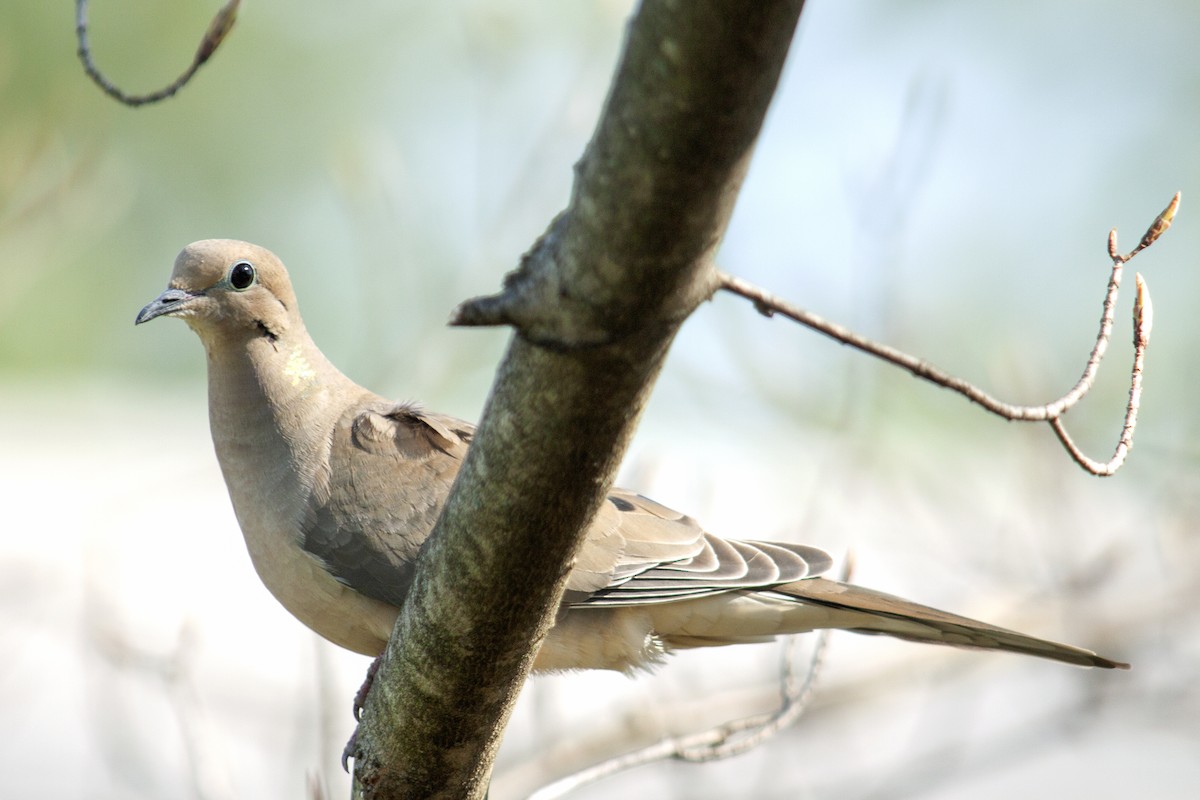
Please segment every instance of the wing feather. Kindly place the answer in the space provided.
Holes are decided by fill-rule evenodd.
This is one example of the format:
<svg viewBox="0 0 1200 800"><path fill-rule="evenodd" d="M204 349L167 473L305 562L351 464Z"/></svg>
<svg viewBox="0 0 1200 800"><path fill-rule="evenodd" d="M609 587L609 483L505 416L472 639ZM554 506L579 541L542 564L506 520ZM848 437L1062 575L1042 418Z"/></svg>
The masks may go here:
<svg viewBox="0 0 1200 800"><path fill-rule="evenodd" d="M410 404L391 404L370 395L345 414L331 435L330 475L336 476L315 490L301 531L301 544L341 582L370 597L400 606L411 582L413 562L437 519L475 431L472 425L452 417L428 413ZM568 580L566 602L572 605L609 606L659 603L743 589L764 588L817 575L830 568L830 556L817 549L799 545L725 539L704 531L695 520L636 493L615 489L598 512Z"/></svg>
<svg viewBox="0 0 1200 800"><path fill-rule="evenodd" d="M345 413L330 435L329 477L314 492L301 525L300 545L320 561L338 581L369 597L400 606L411 582L413 562L437 518L471 440L474 426L452 417L428 413L410 404L391 404L370 395Z"/></svg>
<svg viewBox="0 0 1200 800"><path fill-rule="evenodd" d="M587 570L577 569L570 578L568 601L574 606L623 606L665 602L744 589L764 588L815 576L829 569L833 561L826 552L808 546L765 542L728 540L704 531L693 519L634 493L615 489L601 510L578 560Z"/></svg>

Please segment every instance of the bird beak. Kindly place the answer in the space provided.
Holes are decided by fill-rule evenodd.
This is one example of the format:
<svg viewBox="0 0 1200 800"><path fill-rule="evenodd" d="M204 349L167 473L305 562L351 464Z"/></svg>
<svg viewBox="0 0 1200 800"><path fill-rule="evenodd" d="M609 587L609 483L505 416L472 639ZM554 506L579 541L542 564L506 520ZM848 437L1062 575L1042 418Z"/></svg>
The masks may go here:
<svg viewBox="0 0 1200 800"><path fill-rule="evenodd" d="M177 314L190 306L190 302L203 295L196 293L192 293L181 289L169 288L141 310L135 320L135 325L141 324L160 316Z"/></svg>

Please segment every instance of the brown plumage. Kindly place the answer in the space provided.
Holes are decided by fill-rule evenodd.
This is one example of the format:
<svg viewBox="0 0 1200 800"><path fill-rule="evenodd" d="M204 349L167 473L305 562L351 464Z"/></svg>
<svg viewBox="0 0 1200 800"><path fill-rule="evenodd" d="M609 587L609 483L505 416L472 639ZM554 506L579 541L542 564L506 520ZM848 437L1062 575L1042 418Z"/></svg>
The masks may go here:
<svg viewBox="0 0 1200 800"><path fill-rule="evenodd" d="M441 508L474 432L470 423L385 400L351 382L326 359L307 334L284 265L262 247L230 240L209 240L191 244L178 255L168 289L139 313L137 324L161 316L179 316L199 335L208 357L210 421L215 448L252 561L266 586L293 615L331 642L371 656L382 652L412 578L412 565ZM563 612L539 653L534 669L600 668L626 670L651 665L672 649L766 641L777 635L829 627L963 647L1005 650L1081 665L1108 668L1128 666L1075 647L1049 642L818 576L832 566L829 556L816 548L784 543L726 540L704 531L696 522L637 494L614 489L594 521L568 582Z"/></svg>

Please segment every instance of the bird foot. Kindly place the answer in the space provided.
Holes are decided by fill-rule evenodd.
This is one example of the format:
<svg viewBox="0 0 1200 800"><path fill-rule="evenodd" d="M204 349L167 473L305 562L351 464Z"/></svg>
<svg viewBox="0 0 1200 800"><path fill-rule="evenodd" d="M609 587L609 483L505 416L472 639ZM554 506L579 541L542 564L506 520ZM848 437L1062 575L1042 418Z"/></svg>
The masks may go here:
<svg viewBox="0 0 1200 800"><path fill-rule="evenodd" d="M375 657L369 666L362 684L354 696L352 712L356 722L361 722L366 701L372 687L382 660L382 655ZM358 742L358 725L354 730L344 748L341 757L341 764L344 770L349 774L350 770L348 765L349 759L357 759Z"/></svg>
<svg viewBox="0 0 1200 800"><path fill-rule="evenodd" d="M362 684L356 693L353 702L353 715L356 721L361 721L366 700L372 687L382 659L382 654L372 661L366 673L364 680Z"/></svg>
<svg viewBox="0 0 1200 800"><path fill-rule="evenodd" d="M350 774L348 763L351 758L357 760L358 752L358 745L357 741L358 735L358 727L357 725L348 740L341 755L341 764L345 773Z"/></svg>

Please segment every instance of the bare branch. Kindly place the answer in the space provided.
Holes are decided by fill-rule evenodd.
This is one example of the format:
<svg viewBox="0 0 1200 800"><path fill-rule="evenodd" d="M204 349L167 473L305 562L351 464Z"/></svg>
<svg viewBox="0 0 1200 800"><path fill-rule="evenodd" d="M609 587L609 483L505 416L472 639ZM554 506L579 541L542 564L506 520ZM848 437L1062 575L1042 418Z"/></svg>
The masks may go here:
<svg viewBox="0 0 1200 800"><path fill-rule="evenodd" d="M1145 353L1152 325L1152 303L1144 280L1140 274L1135 274L1137 297L1134 307L1134 361L1131 373L1131 383L1124 424L1115 452L1108 462L1098 462L1086 456L1073 441L1060 418L1050 419L1050 425L1068 452L1084 469L1098 476L1110 476L1120 468L1133 444L1133 435L1136 425L1142 386L1142 375Z"/></svg>
<svg viewBox="0 0 1200 800"><path fill-rule="evenodd" d="M203 64L207 62L232 29L241 0L229 0L217 12L210 23L189 67L172 83L162 89L143 95L130 95L123 91L102 74L94 64L88 39L87 0L76 0L76 30L78 42L78 55L88 76L108 95L123 104L133 107L156 103L172 96L188 83Z"/></svg>
<svg viewBox="0 0 1200 800"><path fill-rule="evenodd" d="M530 800L555 800L581 787L626 770L663 760L672 759L696 763L718 760L741 754L755 748L797 722L803 715L813 697L815 684L824 662L830 630L818 630L814 647L801 677L796 667L799 637L792 636L782 653L781 684L781 704L773 711L727 722L709 729L680 737L669 737L641 749L611 758L550 783L530 795ZM847 557L838 580L849 581L853 568L853 557Z"/></svg>
<svg viewBox="0 0 1200 800"><path fill-rule="evenodd" d="M1073 388L1057 400L1036 406L1011 404L998 399L969 382L954 376L923 360L892 347L875 341L781 299L742 279L723 273L719 273L719 288L752 300L758 311L766 316L781 314L837 341L868 353L909 371L915 376L956 392L989 411L1008 420L1048 422L1076 462L1093 474L1104 476L1113 474L1121 465L1131 447L1140 399L1143 366L1152 320L1152 307L1148 288L1142 276L1137 276L1137 296L1134 307L1135 355L1131 376L1130 398L1121 435L1113 458L1105 463L1094 461L1081 452L1068 435L1061 418L1090 391L1111 337L1115 307L1125 264L1144 249L1154 243L1170 226L1179 207L1181 194L1177 192L1163 212L1158 215L1135 248L1127 254L1119 254L1116 230L1111 231L1108 238L1108 250L1112 263L1097 339L1081 376Z"/></svg>
<svg viewBox="0 0 1200 800"><path fill-rule="evenodd" d="M781 706L774 711L728 722L706 730L680 737L669 737L641 749L608 759L548 784L530 795L528 800L556 800L581 787L630 769L669 759L693 762L703 762L722 759L748 751L795 723L803 714L813 694L813 688L826 652L829 630L823 630L818 633L815 646L807 664L803 680L799 680L794 666L793 655L797 645L797 637L793 637L784 651L785 670L782 677L783 693Z"/></svg>
<svg viewBox="0 0 1200 800"><path fill-rule="evenodd" d="M775 711L729 722L697 736L694 744L685 739L674 755L678 759L693 762L717 760L740 754L758 746L799 720L811 700L816 680L823 665L828 641L828 629L822 629L818 635L801 681L796 669L797 637L793 636L784 650L782 659L781 682L782 695L780 707ZM852 556L847 556L838 579L843 582L849 581L853 572L854 560Z"/></svg>
<svg viewBox="0 0 1200 800"><path fill-rule="evenodd" d="M610 93L592 139L579 163L569 206L504 286L484 317L513 324L516 329L457 480L417 562L413 581L369 695L353 753L356 796L483 798L502 731L540 643L555 620L572 560L610 485L675 332L689 313L717 288L713 261L792 39L803 1L726 0L685 3L644 0L634 13Z"/></svg>

